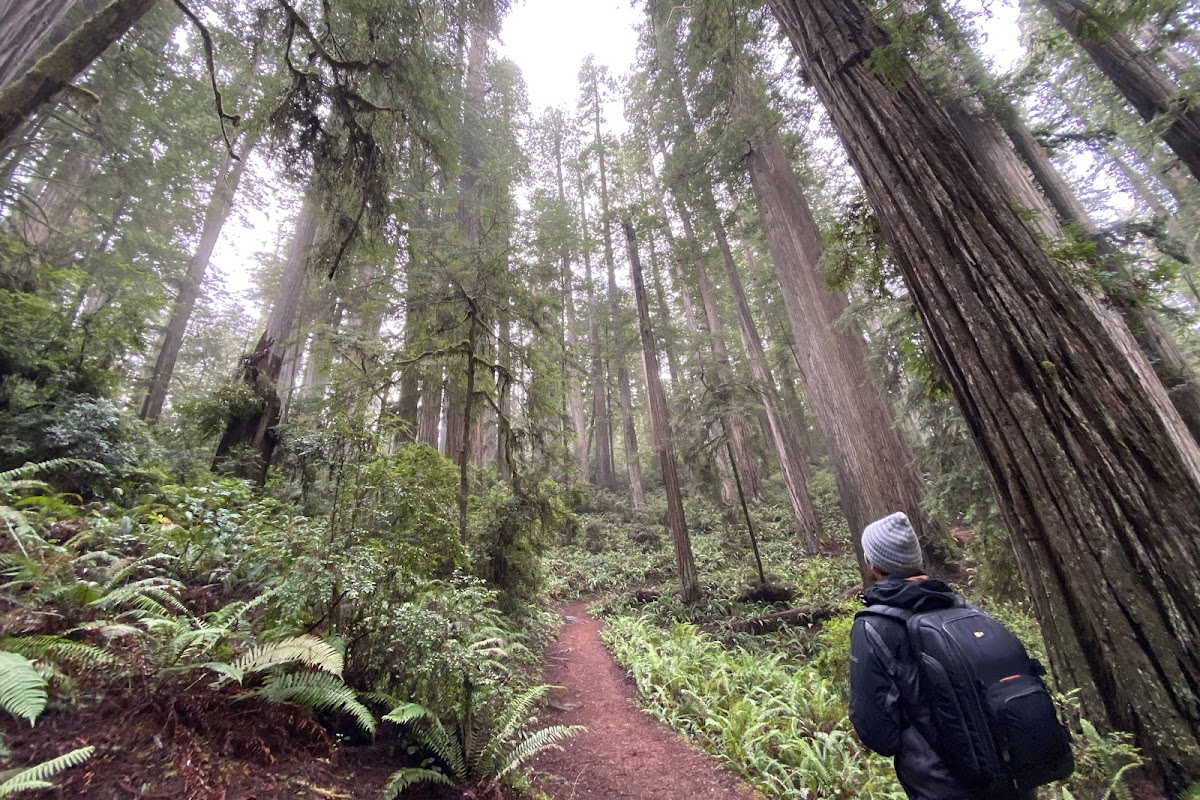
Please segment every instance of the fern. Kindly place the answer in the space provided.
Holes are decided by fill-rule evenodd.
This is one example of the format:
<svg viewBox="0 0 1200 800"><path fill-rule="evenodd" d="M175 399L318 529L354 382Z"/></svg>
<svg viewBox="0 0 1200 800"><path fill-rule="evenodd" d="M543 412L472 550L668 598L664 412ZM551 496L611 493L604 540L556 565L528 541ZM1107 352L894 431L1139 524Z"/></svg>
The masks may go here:
<svg viewBox="0 0 1200 800"><path fill-rule="evenodd" d="M187 616L189 612L172 592L181 592L185 587L177 580L155 577L140 580L114 589L90 605L103 609L113 609L127 607L141 613L133 616L143 616L147 614L162 617L170 617L174 615Z"/></svg>
<svg viewBox="0 0 1200 800"><path fill-rule="evenodd" d="M16 717L27 719L32 725L44 709L47 701L46 680L25 656L13 652L0 651L0 706Z"/></svg>
<svg viewBox="0 0 1200 800"><path fill-rule="evenodd" d="M258 672L278 665L290 663L301 663L340 677L344 668L343 656L320 637L309 635L303 635L253 648L241 656L234 662L233 667L244 673Z"/></svg>
<svg viewBox="0 0 1200 800"><path fill-rule="evenodd" d="M490 713L492 707L486 702L472 712L473 721L469 720L453 733L427 708L415 703L402 703L385 715L384 720L410 727L414 741L429 750L446 765L451 776L464 781L477 781L484 784L497 784L538 753L583 730L581 726L551 726L534 731L526 730L534 720L531 712L550 687L541 684L508 700L498 713ZM427 774L429 770L408 768L393 774L389 787L395 782L400 788L384 797L396 797L407 785L422 780L432 780Z"/></svg>
<svg viewBox="0 0 1200 800"><path fill-rule="evenodd" d="M251 692L246 696L257 696L276 703L290 702L316 709L348 714L355 720L364 731L373 735L376 729L376 720L368 708L359 701L355 692L338 677L326 673L314 672L297 673L270 677L262 687Z"/></svg>
<svg viewBox="0 0 1200 800"><path fill-rule="evenodd" d="M492 764L499 769L493 769L493 780L500 781L513 770L519 767L538 753L555 746L560 742L585 730L583 726L571 726L555 725L540 729L524 737L516 747L504 753L496 753L503 759Z"/></svg>
<svg viewBox="0 0 1200 800"><path fill-rule="evenodd" d="M49 779L66 770L82 763L92 757L95 747L85 746L16 773L0 784L0 798L18 792L39 789L54 788Z"/></svg>
<svg viewBox="0 0 1200 800"><path fill-rule="evenodd" d="M113 666L121 662L116 657L93 645L68 639L54 635L32 635L0 639L0 647L27 657L51 661L84 669L100 669Z"/></svg>
<svg viewBox="0 0 1200 800"><path fill-rule="evenodd" d="M64 468L83 468L97 470L105 470L104 466L94 461L83 459L64 457L36 463L27 461L23 466L0 472L0 491L8 491L16 482L41 473L53 471Z"/></svg>
<svg viewBox="0 0 1200 800"><path fill-rule="evenodd" d="M384 788L381 796L382 800L394 800L399 797L404 790L415 784L425 782L453 785L451 778L439 771L421 767L407 767L393 773Z"/></svg>
<svg viewBox="0 0 1200 800"><path fill-rule="evenodd" d="M1200 800L1200 782L1192 784L1180 794L1176 800Z"/></svg>

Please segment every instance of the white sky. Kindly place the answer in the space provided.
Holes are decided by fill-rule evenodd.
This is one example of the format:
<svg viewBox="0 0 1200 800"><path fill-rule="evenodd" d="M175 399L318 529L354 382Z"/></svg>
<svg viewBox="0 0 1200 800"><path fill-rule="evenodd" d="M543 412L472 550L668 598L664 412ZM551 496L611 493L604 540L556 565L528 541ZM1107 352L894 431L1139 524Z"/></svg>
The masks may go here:
<svg viewBox="0 0 1200 800"><path fill-rule="evenodd" d="M515 61L522 71L527 86L531 110L536 114L548 107L561 105L567 110L573 110L578 94L577 76L580 65L588 54L593 54L598 64L608 66L613 77L623 77L635 59L636 41L634 26L644 12L639 8L633 8L630 0L518 0L518 4L507 15L501 31L499 53Z"/></svg>

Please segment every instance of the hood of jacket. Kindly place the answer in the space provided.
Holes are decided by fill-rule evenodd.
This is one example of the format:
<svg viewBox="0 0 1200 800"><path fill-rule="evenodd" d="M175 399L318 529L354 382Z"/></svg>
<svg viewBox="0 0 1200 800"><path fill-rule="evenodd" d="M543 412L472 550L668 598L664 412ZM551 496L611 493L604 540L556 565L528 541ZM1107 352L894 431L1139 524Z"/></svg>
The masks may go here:
<svg viewBox="0 0 1200 800"><path fill-rule="evenodd" d="M956 593L942 580L914 575L909 576L893 574L885 577L865 591L864 600L869 605L880 604L910 610L916 612L925 612L962 605L962 598Z"/></svg>

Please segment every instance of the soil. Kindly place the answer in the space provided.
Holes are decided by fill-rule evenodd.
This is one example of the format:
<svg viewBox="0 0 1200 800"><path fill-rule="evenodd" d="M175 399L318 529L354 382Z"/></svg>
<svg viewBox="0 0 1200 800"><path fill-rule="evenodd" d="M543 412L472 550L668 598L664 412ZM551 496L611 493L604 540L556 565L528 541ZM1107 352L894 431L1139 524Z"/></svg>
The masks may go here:
<svg viewBox="0 0 1200 800"><path fill-rule="evenodd" d="M97 705L47 711L33 728L4 719L0 731L12 752L12 764L32 765L85 745L96 746L94 757L54 778L56 789L28 793L32 797L120 800L164 798L171 800L281 800L285 798L323 798L341 800L378 797L390 774L401 765L385 745L353 746L335 739L303 707L234 701L221 693L176 693L154 696L132 690L107 693ZM409 800L447 796L420 786L404 796Z"/></svg>
<svg viewBox="0 0 1200 800"><path fill-rule="evenodd" d="M560 749L547 750L534 762L536 787L555 800L761 800L761 796L735 775L721 768L715 760L640 710L635 703L636 689L602 644L599 633L603 623L587 615L587 602L578 602L560 609L566 620L557 640L547 650L546 682L559 687L550 691L545 723L587 726L587 731L563 742Z"/></svg>

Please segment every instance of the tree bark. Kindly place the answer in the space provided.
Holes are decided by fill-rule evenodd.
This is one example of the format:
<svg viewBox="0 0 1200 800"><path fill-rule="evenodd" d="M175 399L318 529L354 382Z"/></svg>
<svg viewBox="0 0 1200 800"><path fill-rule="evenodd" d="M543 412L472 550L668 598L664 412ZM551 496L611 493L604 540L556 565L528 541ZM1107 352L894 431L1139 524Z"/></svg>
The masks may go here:
<svg viewBox="0 0 1200 800"><path fill-rule="evenodd" d="M1061 686L1079 688L1085 712L1133 732L1174 789L1200 779L1200 598L1194 590L1200 554L1200 451L1132 341L1067 282L999 191L979 173L951 124L907 65L884 77L873 71L868 56L891 41L858 0L769 0L826 108L876 211L929 338L989 473Z"/></svg>
<svg viewBox="0 0 1200 800"><path fill-rule="evenodd" d="M676 196L676 205L688 247L691 252L695 280L705 317L710 349L716 362L716 383L706 388L718 394L718 404L725 407L732 398L734 382L732 363L723 334L723 326L717 305L714 291L698 249L698 245L691 215L685 205ZM749 474L757 475L757 466L752 456L750 444L751 435L749 426L742 412L726 412L721 415L722 427L730 439L733 451L733 467L744 482ZM735 499L732 485L725 487L723 478L723 501L731 502ZM726 487L730 497L725 498Z"/></svg>
<svg viewBox="0 0 1200 800"><path fill-rule="evenodd" d="M0 91L7 87L21 75L29 61L54 27L59 23L74 4L76 0L11 0L0 12Z"/></svg>
<svg viewBox="0 0 1200 800"><path fill-rule="evenodd" d="M257 143L256 135L245 142L240 160L235 160L230 152L226 152L221 163L212 195L206 210L199 243L178 290L168 325L152 373L139 417L153 424L159 419L167 396L176 361L213 252L233 206L233 201L248 160Z"/></svg>
<svg viewBox="0 0 1200 800"><path fill-rule="evenodd" d="M1152 308L1146 308L1135 295L1135 278L1122 257L1104 237L1074 192L1057 171L1042 147L1018 118L1009 131L1010 139L1006 139L995 123L962 101L946 103L950 117L981 169L993 174L1008 196L1034 213L1038 232L1052 240L1062 236L1059 220L1073 224L1096 243L1096 256L1104 267L1115 272L1120 286L1106 292L1107 298L1146 356L1193 436L1200 441L1200 383L1174 339ZM1034 175L1045 194L1044 198L1025 171L1024 166L1032 166ZM1023 165L1010 143L1022 140L1021 151L1026 155Z"/></svg>
<svg viewBox="0 0 1200 800"><path fill-rule="evenodd" d="M806 394L828 452L850 533L861 562L861 533L868 523L899 510L910 517L929 555L938 557L938 532L922 511L923 485L912 464L913 454L895 424L893 413L867 371L865 342L859 334L844 330L839 322L848 304L844 295L826 290L821 266L824 255L822 236L776 131L759 129L747 143L746 162L770 255L783 297ZM741 76L735 89L736 115L750 122L758 118L748 76Z"/></svg>
<svg viewBox="0 0 1200 800"><path fill-rule="evenodd" d="M576 330L576 312L574 300L573 274L569 250L565 243L562 248L560 274L563 311L563 338L562 369L564 377L566 401L568 406L568 420L573 432L572 442L575 460L575 467L581 480L588 480L589 465L586 424L581 381L574 361L579 351ZM553 145L555 162L558 198L560 205L565 213L569 209L565 192L562 147L562 127L555 127Z"/></svg>
<svg viewBox="0 0 1200 800"><path fill-rule="evenodd" d="M644 505L644 495L632 398L631 382L626 358L624 337L621 324L619 296L616 283L607 177L605 145L602 138L600 97L597 73L593 72L592 96L595 143L598 155L601 198L601 227L608 281L608 299L613 351L612 357L617 363L618 394L622 412L622 427L625 456L632 506L636 509Z"/></svg>
<svg viewBox="0 0 1200 800"><path fill-rule="evenodd" d="M591 352L592 406L593 425L596 457L595 482L600 487L611 490L615 490L615 474L612 453L608 406L606 390L607 386L605 364L602 357L598 318L599 314L589 248L586 241L586 233L588 228L586 195L584 189L582 173L578 177L580 204L580 226L584 234L583 255L588 303L589 340Z"/></svg>
<svg viewBox="0 0 1200 800"><path fill-rule="evenodd" d="M249 413L230 419L214 456L213 466L215 470L227 461L234 448L248 444L256 453L253 463L235 465L235 472L241 477L254 480L260 485L265 484L278 437L275 429L280 419L282 404L278 389L278 383L288 346L294 333L303 290L308 251L316 240L318 229L314 196L310 194L303 203L289 248L282 278L264 331L253 353L242 357L242 381L261 399L260 407Z"/></svg>
<svg viewBox="0 0 1200 800"><path fill-rule="evenodd" d="M1091 58L1099 70L1111 80L1119 92L1146 122L1162 125L1160 137L1176 154L1196 178L1200 180L1200 109L1191 107L1184 92L1162 69L1110 20L1082 0L1039 0Z"/></svg>
<svg viewBox="0 0 1200 800"><path fill-rule="evenodd" d="M700 600L698 578L690 543L678 477L676 461L666 398L661 384L660 371L641 266L638 254L634 228L630 221L623 221L629 251L630 267L639 319L639 329L647 378L647 391L652 421L652 433L659 455L667 503L668 526L672 537L683 602L688 603Z"/></svg>
<svg viewBox="0 0 1200 800"><path fill-rule="evenodd" d="M38 110L64 89L100 55L155 6L158 0L113 0L113 2L87 21L48 54L38 61L22 76L0 91L0 142L4 141Z"/></svg>

